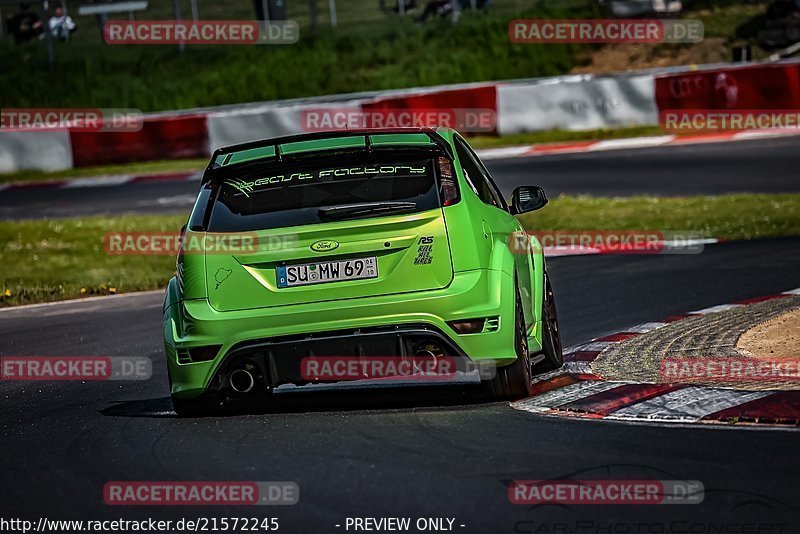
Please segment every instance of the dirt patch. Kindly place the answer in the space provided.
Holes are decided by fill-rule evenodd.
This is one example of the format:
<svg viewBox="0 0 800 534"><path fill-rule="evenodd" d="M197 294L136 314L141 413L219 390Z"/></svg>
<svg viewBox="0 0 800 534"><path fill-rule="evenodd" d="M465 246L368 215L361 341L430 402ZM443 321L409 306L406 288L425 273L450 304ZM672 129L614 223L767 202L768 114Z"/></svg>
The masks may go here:
<svg viewBox="0 0 800 534"><path fill-rule="evenodd" d="M691 45L618 44L605 46L589 54L585 59L588 63L572 69L571 73L609 73L650 68L659 68L680 65L726 62L731 60L731 52L725 38L709 38Z"/></svg>
<svg viewBox="0 0 800 534"><path fill-rule="evenodd" d="M736 345L737 350L743 354L753 357L770 359L777 358L800 358L800 307L768 320L744 332L739 339Z"/></svg>

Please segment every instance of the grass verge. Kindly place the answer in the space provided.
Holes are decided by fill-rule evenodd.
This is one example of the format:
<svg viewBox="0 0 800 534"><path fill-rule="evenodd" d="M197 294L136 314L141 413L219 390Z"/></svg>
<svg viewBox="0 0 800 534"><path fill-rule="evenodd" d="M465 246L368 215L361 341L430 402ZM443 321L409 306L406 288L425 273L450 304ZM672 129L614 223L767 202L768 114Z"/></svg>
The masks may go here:
<svg viewBox="0 0 800 534"><path fill-rule="evenodd" d="M105 254L104 236L108 231L129 232L174 232L185 222L185 216L132 215L116 217L96 217L42 221L0 222L0 264L3 268L0 278L0 307L97 295L163 288L175 269L175 259L169 256L115 256ZM753 194L675 198L638 197L622 198L606 198L563 196L553 199L545 209L522 217L523 224L530 229L597 230L665 230L694 231L722 239L747 239L800 235L800 194L761 195Z"/></svg>
<svg viewBox="0 0 800 534"><path fill-rule="evenodd" d="M18 47L0 47L0 64L8 67L0 80L0 91L5 105L24 108L71 107L133 108L146 112L353 92L561 74L579 63L579 53L592 47L580 44L517 45L509 41L507 30L510 18L585 18L599 15L599 9L585 1L536 4L526 8L505 0L511 11L495 9L476 13L466 12L456 26L448 20L431 20L424 24L415 24L412 18L385 15L377 9L377 2L370 2L380 21L336 30L320 27L316 34L303 30L299 42L284 46L188 45L181 54L175 45L117 46L86 42L78 34L73 42L55 44L55 64L50 72L46 68L46 51L41 42L31 42Z"/></svg>
<svg viewBox="0 0 800 534"><path fill-rule="evenodd" d="M208 163L208 159L184 159L182 160L169 160L131 163L91 167L84 167L51 172L28 170L5 174L0 174L0 183L43 181L79 178L98 178L111 175L160 173L189 171L202 171Z"/></svg>

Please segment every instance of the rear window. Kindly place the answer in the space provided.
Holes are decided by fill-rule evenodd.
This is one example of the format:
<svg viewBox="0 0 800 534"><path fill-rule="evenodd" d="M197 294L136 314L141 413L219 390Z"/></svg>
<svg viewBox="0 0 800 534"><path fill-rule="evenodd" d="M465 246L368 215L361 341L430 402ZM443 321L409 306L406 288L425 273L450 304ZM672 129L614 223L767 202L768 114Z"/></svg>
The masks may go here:
<svg viewBox="0 0 800 534"><path fill-rule="evenodd" d="M361 154L357 157L323 158L305 158L289 163L260 167L257 173L227 178L213 186L216 190L207 230L214 232L246 231L312 224L331 221L330 207L364 204L368 208L377 203L398 203L398 206L382 205L377 209L357 210L348 216L337 213L336 218L349 220L393 214L419 212L440 207L434 165L434 156L430 154Z"/></svg>

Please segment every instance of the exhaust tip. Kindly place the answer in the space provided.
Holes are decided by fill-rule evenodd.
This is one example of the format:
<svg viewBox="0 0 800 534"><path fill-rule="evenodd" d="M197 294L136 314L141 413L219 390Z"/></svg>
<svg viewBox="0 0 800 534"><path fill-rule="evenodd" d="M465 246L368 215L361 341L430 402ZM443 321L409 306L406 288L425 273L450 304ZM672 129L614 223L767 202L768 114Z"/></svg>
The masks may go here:
<svg viewBox="0 0 800 534"><path fill-rule="evenodd" d="M426 348L427 349L421 349L417 350L414 354L415 357L426 358L430 358L434 359L437 358L437 354L433 351Z"/></svg>
<svg viewBox="0 0 800 534"><path fill-rule="evenodd" d="M253 375L249 371L242 369L237 369L231 373L229 380L231 388L238 393L248 393L253 389L255 382Z"/></svg>
<svg viewBox="0 0 800 534"><path fill-rule="evenodd" d="M421 374L436 374L443 354L438 346L434 345L429 345L413 351L413 366L416 371Z"/></svg>

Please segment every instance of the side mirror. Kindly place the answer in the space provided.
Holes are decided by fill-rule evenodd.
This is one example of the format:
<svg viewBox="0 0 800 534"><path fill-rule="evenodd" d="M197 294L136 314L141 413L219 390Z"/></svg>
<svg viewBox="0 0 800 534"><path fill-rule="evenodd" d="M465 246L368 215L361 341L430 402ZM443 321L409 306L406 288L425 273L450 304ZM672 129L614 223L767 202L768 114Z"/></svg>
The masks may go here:
<svg viewBox="0 0 800 534"><path fill-rule="evenodd" d="M545 206L549 202L544 190L538 186L520 186L515 189L512 194L511 213L514 215L535 211Z"/></svg>

